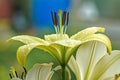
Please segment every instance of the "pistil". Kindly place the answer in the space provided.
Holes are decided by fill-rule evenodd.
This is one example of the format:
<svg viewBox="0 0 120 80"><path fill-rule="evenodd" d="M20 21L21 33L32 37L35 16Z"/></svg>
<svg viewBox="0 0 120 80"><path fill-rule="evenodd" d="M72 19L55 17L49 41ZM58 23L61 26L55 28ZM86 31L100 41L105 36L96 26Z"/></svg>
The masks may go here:
<svg viewBox="0 0 120 80"><path fill-rule="evenodd" d="M60 33L60 38L61 40L63 36L63 32L64 26L62 24L62 10L59 10L58 13L59 21Z"/></svg>

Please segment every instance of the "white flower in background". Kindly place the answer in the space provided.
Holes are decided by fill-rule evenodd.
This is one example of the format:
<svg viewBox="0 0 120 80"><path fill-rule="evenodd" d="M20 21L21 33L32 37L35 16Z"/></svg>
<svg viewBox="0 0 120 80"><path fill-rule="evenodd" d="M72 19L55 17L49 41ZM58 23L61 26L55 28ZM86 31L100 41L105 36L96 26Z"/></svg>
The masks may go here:
<svg viewBox="0 0 120 80"><path fill-rule="evenodd" d="M11 67L12 68L11 71L13 72L11 74L13 74L11 75L11 80L50 80L52 78L52 76L54 74L54 72L62 68L60 66L58 66L53 69L52 68L53 63L50 63L48 64L48 63L43 63L43 64L35 64L32 69L29 70L28 73L27 72L25 78L22 77L23 75L22 76L18 76L17 72L15 70L13 67ZM12 75L14 75L12 76Z"/></svg>
<svg viewBox="0 0 120 80"><path fill-rule="evenodd" d="M120 73L119 75L120 71L120 51L116 50L112 51L112 54L110 55L108 55L107 50L104 44L97 41L93 41L86 43L79 47L76 54L75 58L72 56L69 62L69 65L71 69L74 73L76 75L76 79L79 80L120 80Z"/></svg>

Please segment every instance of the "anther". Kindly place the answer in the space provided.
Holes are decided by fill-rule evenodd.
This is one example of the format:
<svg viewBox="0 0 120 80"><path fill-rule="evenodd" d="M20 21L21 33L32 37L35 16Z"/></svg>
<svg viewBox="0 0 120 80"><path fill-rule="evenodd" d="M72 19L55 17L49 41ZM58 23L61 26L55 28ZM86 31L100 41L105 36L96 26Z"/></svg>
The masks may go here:
<svg viewBox="0 0 120 80"><path fill-rule="evenodd" d="M15 78L16 77L17 77L15 69L12 65L10 68L10 70Z"/></svg>
<svg viewBox="0 0 120 80"><path fill-rule="evenodd" d="M24 79L25 75L24 72L22 72L21 79Z"/></svg>
<svg viewBox="0 0 120 80"><path fill-rule="evenodd" d="M16 71L15 72L17 78L18 76L18 75Z"/></svg>
<svg viewBox="0 0 120 80"><path fill-rule="evenodd" d="M54 12L51 11L52 20L54 25L55 25L56 28L58 24L58 22L56 12L52 13Z"/></svg>
<svg viewBox="0 0 120 80"><path fill-rule="evenodd" d="M23 67L25 74L27 74L27 71L25 67Z"/></svg>
<svg viewBox="0 0 120 80"><path fill-rule="evenodd" d="M114 77L115 80L117 80L120 76L120 74L115 74Z"/></svg>
<svg viewBox="0 0 120 80"><path fill-rule="evenodd" d="M58 22L56 12L54 12L54 24L57 28Z"/></svg>
<svg viewBox="0 0 120 80"><path fill-rule="evenodd" d="M9 73L10 79L12 79L12 77L11 73Z"/></svg>
<svg viewBox="0 0 120 80"><path fill-rule="evenodd" d="M64 25L66 21L66 12L64 10L62 20L62 25Z"/></svg>
<svg viewBox="0 0 120 80"><path fill-rule="evenodd" d="M69 12L67 12L67 20L66 24L68 27L69 17Z"/></svg>

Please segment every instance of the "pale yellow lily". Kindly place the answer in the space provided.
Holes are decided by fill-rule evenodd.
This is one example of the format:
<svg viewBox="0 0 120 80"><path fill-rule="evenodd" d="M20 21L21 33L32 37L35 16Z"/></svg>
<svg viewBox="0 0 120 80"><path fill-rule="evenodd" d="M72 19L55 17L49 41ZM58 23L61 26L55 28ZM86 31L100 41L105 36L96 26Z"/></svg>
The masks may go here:
<svg viewBox="0 0 120 80"><path fill-rule="evenodd" d="M97 32L104 32L105 29L101 27L92 27L81 31L74 35L69 38L67 34L62 34L62 39L60 39L60 35L58 34L45 35L45 40L43 39L39 39L41 38L26 35L22 35L13 37L8 41L12 41L14 40L22 42L26 45L21 46L17 51L17 58L19 63L23 66L25 65L26 59L28 55L32 49L37 48L43 50L47 52L53 56L58 60L60 64L66 64L71 56L77 48L78 46L83 45L81 44L91 41L95 41L93 40L99 41L103 43L107 46L109 54L111 53L111 45L110 41L107 36L106 36L103 34L94 34Z"/></svg>
<svg viewBox="0 0 120 80"><path fill-rule="evenodd" d="M108 54L106 47L103 43L96 41L92 41L90 42L89 42L82 44L83 45L79 47L76 54L76 58L75 58L72 56L69 62L69 65L72 71L75 73L77 80L119 80L120 78L120 67L119 69L120 65L120 51L116 50L112 51L112 53L113 54L109 55Z"/></svg>
<svg viewBox="0 0 120 80"><path fill-rule="evenodd" d="M111 43L109 39L106 35L102 34L101 33L105 31L105 29L101 27L94 27L88 28L79 32L76 34L70 37L66 34L66 30L68 25L69 13L67 12L62 13L62 12L60 9L58 12L58 17L55 12L51 12L53 21L56 34L46 35L45 35L44 39L39 39L41 38L26 35L22 35L13 37L8 41L12 41L14 40L19 41L25 44L26 45L21 46L17 51L17 58L19 63L23 66L25 65L26 59L28 55L32 49L37 48L47 52L57 59L57 60L60 64L62 68L62 80L65 80L65 69L68 62L73 53L74 53L79 46L90 41L97 41L101 42L106 45L107 49L109 54L111 54Z"/></svg>

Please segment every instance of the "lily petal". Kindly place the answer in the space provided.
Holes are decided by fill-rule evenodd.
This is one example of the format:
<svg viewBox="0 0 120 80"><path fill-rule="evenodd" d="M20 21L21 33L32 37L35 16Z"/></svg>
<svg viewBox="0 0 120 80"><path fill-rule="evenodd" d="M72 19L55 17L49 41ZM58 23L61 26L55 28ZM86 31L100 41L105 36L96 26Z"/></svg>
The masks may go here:
<svg viewBox="0 0 120 80"><path fill-rule="evenodd" d="M60 40L60 34L52 34L50 35L45 35L45 37L44 37L46 41L50 42L54 42ZM63 34L63 39L69 39L69 36L67 34Z"/></svg>
<svg viewBox="0 0 120 80"><path fill-rule="evenodd" d="M72 36L71 35L71 39L80 40L88 36L89 35L93 34L97 32L104 32L106 30L102 27L90 27L92 28L88 28L83 30Z"/></svg>
<svg viewBox="0 0 120 80"><path fill-rule="evenodd" d="M26 59L31 50L35 48L38 48L45 51L49 53L54 57L58 59L58 61L61 61L60 57L61 59L61 56L58 51L54 48L48 45L43 45L39 43L32 43L30 44L24 45L18 48L17 53L17 57L19 64L21 64L23 67L25 65Z"/></svg>
<svg viewBox="0 0 120 80"><path fill-rule="evenodd" d="M79 45L77 45L71 48L67 48L66 52L65 61L68 62L71 56L75 53L76 53L76 51Z"/></svg>
<svg viewBox="0 0 120 80"><path fill-rule="evenodd" d="M17 50L17 58L19 63L23 66L25 64L26 58L31 50L34 48L38 48L43 50L49 53L54 57L58 59L59 63L61 61L60 58L61 58L60 51L58 49L51 46L50 47L50 43L46 41L45 41L42 39L36 37L25 35L20 35L22 36L17 36L13 37L7 41L14 41L12 40L23 42L21 43L27 44L18 48L20 49Z"/></svg>
<svg viewBox="0 0 120 80"><path fill-rule="evenodd" d="M108 52L108 54L111 54L112 49L111 42L107 36L103 34L93 34L89 36L88 36L80 41L82 41L82 43L83 43L95 40L96 41L102 42L103 43L107 46Z"/></svg>
<svg viewBox="0 0 120 80"><path fill-rule="evenodd" d="M16 36L9 39L8 42L15 40L15 41L19 41L25 44L35 43L48 44L50 44L48 42L44 40L37 37L35 37L27 35L19 35L21 36Z"/></svg>
<svg viewBox="0 0 120 80"><path fill-rule="evenodd" d="M106 55L102 57L98 63L97 62L95 69L94 67L93 76L92 75L91 80L106 80L106 79L111 77L112 78L116 75L114 74L119 74L120 72L120 51L114 50L116 51L113 51L111 55Z"/></svg>
<svg viewBox="0 0 120 80"><path fill-rule="evenodd" d="M81 80L80 76L81 78L80 74L80 70L77 63L76 62L74 56L71 56L70 60L69 60L68 64L70 68L76 76L76 78L77 80Z"/></svg>
<svg viewBox="0 0 120 80"><path fill-rule="evenodd" d="M33 67L28 73L26 77L26 80L50 80L51 77L48 76L51 74L51 70L53 63L48 63L50 64L45 63L43 64L35 64Z"/></svg>
<svg viewBox="0 0 120 80"><path fill-rule="evenodd" d="M91 73L97 63L101 58L102 57L106 54L108 53L106 52L107 50L104 44L101 43L96 41L90 41L92 42L85 43L80 46L77 51L76 56L76 61L79 67L80 71L81 79L79 80L89 80L89 78L91 75ZM97 80L95 79L94 79L92 80Z"/></svg>
<svg viewBox="0 0 120 80"><path fill-rule="evenodd" d="M20 65L24 66L26 61L26 59L28 55L32 49L39 45L38 43L34 44L36 43L32 43L30 44L24 45L18 48L17 53L17 59Z"/></svg>
<svg viewBox="0 0 120 80"><path fill-rule="evenodd" d="M77 40L76 40L66 39L68 40L63 40L55 41L53 44L59 45L67 47L75 47L77 45L81 44L81 41Z"/></svg>
<svg viewBox="0 0 120 80"><path fill-rule="evenodd" d="M17 78L13 78L10 80L21 80L23 79Z"/></svg>

